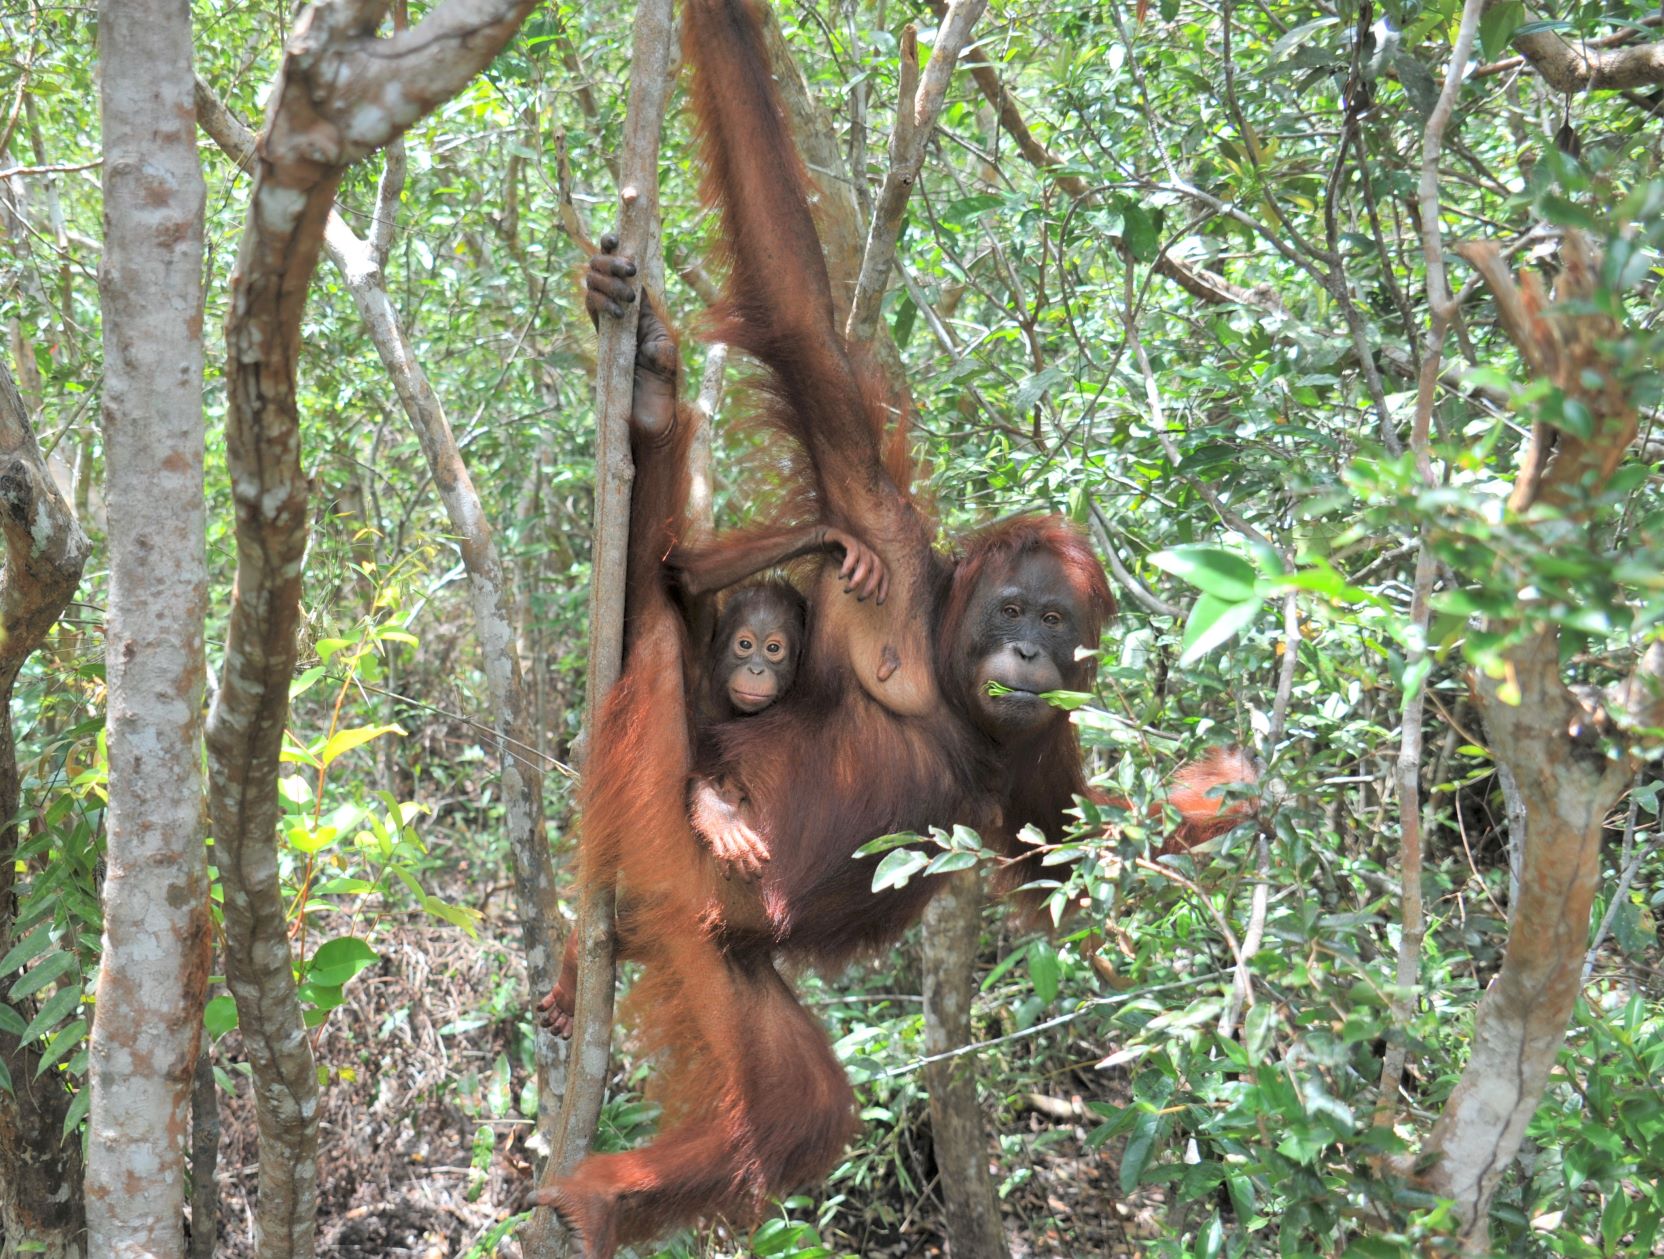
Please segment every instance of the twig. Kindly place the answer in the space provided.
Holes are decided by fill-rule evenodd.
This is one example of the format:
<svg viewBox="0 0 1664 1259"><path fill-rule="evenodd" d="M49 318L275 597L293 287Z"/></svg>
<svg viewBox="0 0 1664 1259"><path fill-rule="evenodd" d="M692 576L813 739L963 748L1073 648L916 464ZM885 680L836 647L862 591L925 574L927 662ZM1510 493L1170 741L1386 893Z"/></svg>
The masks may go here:
<svg viewBox="0 0 1664 1259"><path fill-rule="evenodd" d="M928 65L919 80L916 93L910 92L911 75L917 73L916 43L910 26L904 39L901 66L901 91L890 149L890 163L875 205L845 332L851 344L864 345L873 339L907 201L922 167L925 151L942 106L949 80L974 24L986 6L986 0L953 0L938 32Z"/></svg>
<svg viewBox="0 0 1664 1259"><path fill-rule="evenodd" d="M1076 1009L1010 1034L969 1044L938 1054L920 1057L900 1066L888 1069L870 1078L876 1080L895 1078L913 1073L932 1063L957 1058L1031 1037L1071 1022L1094 1010L1118 1005L1156 993L1183 988L1193 988L1214 980L1223 979L1228 973L1220 969L1164 984L1143 986L1129 992L1089 1000Z"/></svg>
<svg viewBox="0 0 1664 1259"><path fill-rule="evenodd" d="M1632 787L1622 849L1623 870L1586 955L1582 980L1587 983L1591 975L1599 952L1605 941L1620 905L1626 900L1629 888L1643 860L1650 849L1644 846L1638 849L1635 843L1639 808L1639 799Z"/></svg>
<svg viewBox="0 0 1664 1259"><path fill-rule="evenodd" d="M1426 527L1421 528L1406 647L1406 676L1412 679L1403 714L1400 747L1395 770L1401 829L1400 860L1403 895L1394 989L1389 1005L1392 1024L1380 1078L1375 1115L1377 1127L1392 1126L1408 1052L1408 1026L1426 926L1421 893L1423 843L1420 788L1431 590L1436 568ZM1431 420L1446 333L1456 308L1446 275L1439 215L1438 157L1467 65L1484 0L1466 0L1442 91L1424 129L1419 205L1430 312L1430 327L1421 364L1417 403L1410 444L1419 480L1429 488L1436 484L1430 453Z"/></svg>
<svg viewBox="0 0 1664 1259"><path fill-rule="evenodd" d="M100 158L78 163L52 164L32 166L17 166L0 169L0 179L76 172L99 168L104 160Z"/></svg>

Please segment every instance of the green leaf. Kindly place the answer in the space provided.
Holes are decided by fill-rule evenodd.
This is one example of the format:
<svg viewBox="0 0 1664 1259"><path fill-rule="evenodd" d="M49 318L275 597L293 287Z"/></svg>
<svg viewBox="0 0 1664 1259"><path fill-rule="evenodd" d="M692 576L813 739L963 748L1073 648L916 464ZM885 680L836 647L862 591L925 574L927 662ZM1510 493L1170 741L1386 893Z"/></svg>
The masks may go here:
<svg viewBox="0 0 1664 1259"><path fill-rule="evenodd" d="M348 936L331 940L319 946L306 968L306 978L313 985L325 987L339 987L366 968L379 962L380 957L363 939Z"/></svg>
<svg viewBox="0 0 1664 1259"><path fill-rule="evenodd" d="M950 851L939 854L930 861L923 873L927 876L951 873L972 868L978 863L978 857L974 852L964 851Z"/></svg>
<svg viewBox="0 0 1664 1259"><path fill-rule="evenodd" d="M1142 1174L1154 1152L1161 1125L1161 1116L1152 1109L1141 1109L1123 1153L1119 1174L1120 1187L1123 1195L1129 1194L1139 1185Z"/></svg>
<svg viewBox="0 0 1664 1259"><path fill-rule="evenodd" d="M1040 938L1030 947L1027 967L1030 980L1042 1002L1048 1005L1056 999L1059 991L1062 967L1057 950L1049 941Z"/></svg>
<svg viewBox="0 0 1664 1259"><path fill-rule="evenodd" d="M337 828L329 825L321 825L315 830L303 825L289 828L285 833L285 838L290 846L303 854L312 855L327 848L339 840L341 833Z"/></svg>
<svg viewBox="0 0 1664 1259"><path fill-rule="evenodd" d="M1012 396L1012 409L1019 412L1027 412L1055 385L1071 378L1068 372L1062 367L1055 364L1025 379Z"/></svg>
<svg viewBox="0 0 1664 1259"><path fill-rule="evenodd" d="M50 1067L84 1040L90 1029L90 1023L84 1018L78 1018L69 1024L52 1038L42 1055L35 1072L37 1078Z"/></svg>
<svg viewBox="0 0 1664 1259"><path fill-rule="evenodd" d="M66 1139L76 1132L88 1113L91 1100L91 1089L86 1086L77 1091L66 1114L61 1135Z"/></svg>
<svg viewBox="0 0 1664 1259"><path fill-rule="evenodd" d="M315 666L304 671L293 680L290 685L290 697L292 701L305 693L319 680L327 675L327 670L320 666Z"/></svg>
<svg viewBox="0 0 1664 1259"><path fill-rule="evenodd" d="M854 852L853 857L860 858L874 856L905 845L923 841L923 837L915 832L897 832L878 837L864 844Z"/></svg>
<svg viewBox="0 0 1664 1259"><path fill-rule="evenodd" d="M9 1069L4 1060L0 1058L0 1091L9 1096L14 1096L15 1092Z"/></svg>
<svg viewBox="0 0 1664 1259"><path fill-rule="evenodd" d="M472 938L478 939L478 925L483 916L480 912L470 907L456 905L431 895L423 897L422 904L425 911L463 930Z"/></svg>
<svg viewBox="0 0 1664 1259"><path fill-rule="evenodd" d="M217 1039L237 1026L238 1014L234 1000L230 995L221 994L209 999L204 1009L204 1026L210 1036Z"/></svg>
<svg viewBox="0 0 1664 1259"><path fill-rule="evenodd" d="M0 1030L8 1034L20 1037L26 1026L24 1019L15 1009L8 1005L0 1002Z"/></svg>
<svg viewBox="0 0 1664 1259"><path fill-rule="evenodd" d="M67 986L60 989L44 1003L33 1019L27 1025L19 1038L26 1043L32 1041L54 1027L79 1006L81 995L79 987Z"/></svg>
<svg viewBox="0 0 1664 1259"><path fill-rule="evenodd" d="M25 965L44 952L52 945L51 931L52 923L48 921L42 923L15 944L0 961L0 975L7 974Z"/></svg>
<svg viewBox="0 0 1664 1259"><path fill-rule="evenodd" d="M320 763L326 767L346 752L388 733L396 733L403 736L406 732L401 726L390 725L372 725L339 730L327 740L319 756Z"/></svg>
<svg viewBox="0 0 1664 1259"><path fill-rule="evenodd" d="M1139 205L1128 203L1123 208L1123 238L1137 261L1146 263L1155 259L1160 250L1159 231L1151 214Z"/></svg>
<svg viewBox="0 0 1664 1259"><path fill-rule="evenodd" d="M1525 7L1522 0L1501 0L1482 15L1480 23L1480 45L1486 61L1495 61L1501 57L1515 34L1525 21Z"/></svg>
<svg viewBox="0 0 1664 1259"><path fill-rule="evenodd" d="M898 848L885 856L874 872L871 886L874 893L894 888L898 889L905 886L909 880L929 863L930 858L923 853L914 850Z"/></svg>
<svg viewBox="0 0 1664 1259"><path fill-rule="evenodd" d="M1152 564L1179 577L1200 590L1227 602L1239 603L1256 597L1257 575L1251 564L1236 553L1212 545L1186 545L1158 552L1149 557Z"/></svg>
<svg viewBox="0 0 1664 1259"><path fill-rule="evenodd" d="M343 648L352 645L357 638L341 638L327 637L318 640L315 644L315 649L320 660L327 663L331 657Z"/></svg>
<svg viewBox="0 0 1664 1259"><path fill-rule="evenodd" d="M1258 599L1240 603L1228 602L1213 595L1204 593L1194 603L1184 634L1180 665L1187 666L1194 663L1216 647L1221 645L1253 621L1261 605Z"/></svg>

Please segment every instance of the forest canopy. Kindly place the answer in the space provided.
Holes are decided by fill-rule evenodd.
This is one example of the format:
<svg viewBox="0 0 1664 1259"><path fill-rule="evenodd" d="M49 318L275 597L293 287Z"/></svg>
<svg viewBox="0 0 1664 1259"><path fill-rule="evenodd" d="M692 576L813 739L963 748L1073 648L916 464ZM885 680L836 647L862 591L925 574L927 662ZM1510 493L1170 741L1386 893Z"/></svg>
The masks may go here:
<svg viewBox="0 0 1664 1259"><path fill-rule="evenodd" d="M792 977L855 1085L863 1128L832 1177L770 1207L755 1233L712 1224L639 1249L641 1256L1653 1254L1664 1241L1664 971L1658 758L1664 747L1664 437L1658 428L1664 64L1657 7L1570 3L804 2L766 6L772 69L814 196L837 312L894 393L942 543L1019 512L1058 512L1090 539L1120 607L1095 649L1091 690L1052 694L1079 732L1093 789L1066 841L1046 844L1030 914L996 898L1000 860L968 826L885 837L875 883L952 885L901 945L842 973ZM481 1L94 7L11 0L0 13L0 617L0 675L11 700L0 765L0 1235L7 1254L560 1255L564 1241L524 1194L589 1139L583 1118L560 1118L568 1056L534 1014L581 912L574 880L588 706L618 665L617 480L600 443L595 381L618 347L585 316L578 274L628 205L643 274L681 324L682 375L710 426L694 467L695 507L718 532L765 518L791 486L782 439L759 420L752 364L699 334L724 274L667 6ZM643 1047L601 1014L574 1043L612 1048L589 1072L602 1151L639 1144L658 1122ZM1180 765L1227 746L1254 757L1260 782L1224 794L1244 823L1192 852L1171 852L1167 785Z"/></svg>

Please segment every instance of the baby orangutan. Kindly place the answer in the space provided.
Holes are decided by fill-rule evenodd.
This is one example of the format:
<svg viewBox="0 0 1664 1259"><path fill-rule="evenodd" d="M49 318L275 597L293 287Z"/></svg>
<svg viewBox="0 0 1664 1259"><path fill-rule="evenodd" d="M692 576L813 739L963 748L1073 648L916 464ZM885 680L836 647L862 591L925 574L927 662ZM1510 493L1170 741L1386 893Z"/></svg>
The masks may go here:
<svg viewBox="0 0 1664 1259"><path fill-rule="evenodd" d="M793 685L806 635L806 603L799 590L784 581L772 580L737 588L727 599L713 636L708 660L706 707L708 718L718 721L742 718L763 712L779 701ZM694 827L720 860L749 880L759 877L769 849L747 814L748 801L741 784L730 777L699 775L690 782L689 815Z"/></svg>

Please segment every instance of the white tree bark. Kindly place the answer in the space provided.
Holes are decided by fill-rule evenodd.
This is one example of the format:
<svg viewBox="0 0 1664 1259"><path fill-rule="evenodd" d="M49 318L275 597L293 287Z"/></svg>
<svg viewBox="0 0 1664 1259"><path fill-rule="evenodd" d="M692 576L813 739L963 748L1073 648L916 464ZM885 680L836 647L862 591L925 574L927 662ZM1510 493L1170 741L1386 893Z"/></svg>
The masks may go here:
<svg viewBox="0 0 1664 1259"><path fill-rule="evenodd" d="M90 1057L91 1123L86 1184L89 1253L112 1257L180 1254L183 1244L186 1121L210 957L206 863L201 824L201 754L206 586L202 392L202 261L205 188L195 143L189 6L166 0L106 0L100 13L105 239L100 277L105 357L103 411L110 532L110 593L107 623L109 801L102 960Z"/></svg>

